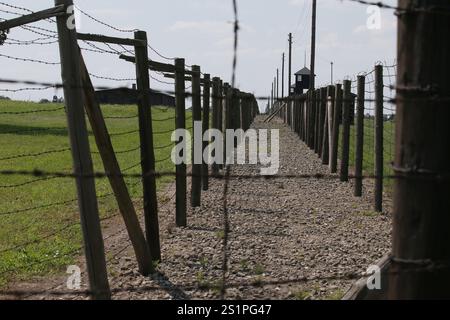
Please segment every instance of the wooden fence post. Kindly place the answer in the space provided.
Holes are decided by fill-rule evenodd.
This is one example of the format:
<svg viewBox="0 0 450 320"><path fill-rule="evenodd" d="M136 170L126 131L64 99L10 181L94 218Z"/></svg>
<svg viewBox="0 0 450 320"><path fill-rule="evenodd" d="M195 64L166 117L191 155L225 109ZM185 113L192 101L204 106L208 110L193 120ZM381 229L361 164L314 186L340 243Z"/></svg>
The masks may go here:
<svg viewBox="0 0 450 320"><path fill-rule="evenodd" d="M73 162L73 170L77 187L78 201L82 231L83 231L85 253L90 289L94 299L110 299L111 295L108 281L103 239L101 230L93 171L93 166L90 154L90 149L83 105L83 96L80 69L80 51L78 47L75 27L68 28L69 20L73 17L68 14L63 14L56 17L60 53L62 78L64 85L64 93L70 142ZM73 0L55 0L55 6L64 5L69 6L73 5Z"/></svg>
<svg viewBox="0 0 450 320"><path fill-rule="evenodd" d="M187 154L183 154L184 162L176 165L176 225L179 227L183 227L187 226L186 201L187 182L186 167ZM176 129L186 129L185 100L185 60L183 59L179 58L175 60L175 87L176 109ZM187 141L184 139L180 138L177 144L183 146L186 151Z"/></svg>
<svg viewBox="0 0 450 320"><path fill-rule="evenodd" d="M153 272L152 257L133 204L117 160L103 115L102 111L96 97L95 90L82 56L80 54L80 65L84 97L85 107L104 167L106 172L109 173L108 178L126 227L131 242L133 247L140 272L145 276Z"/></svg>
<svg viewBox="0 0 450 320"><path fill-rule="evenodd" d="M350 141L350 111L352 103L351 82L350 80L344 80L343 87L344 87L343 98L343 104L342 127L343 127L342 134L342 148L341 159L340 176L340 180L344 182L349 180L349 163Z"/></svg>
<svg viewBox="0 0 450 320"><path fill-rule="evenodd" d="M321 99L323 104L323 110L322 135L322 139L321 154L322 164L324 165L328 165L329 163L329 120L328 111L329 113L328 106L328 93L330 89L330 87L326 87L325 89L324 87L321 95Z"/></svg>
<svg viewBox="0 0 450 320"><path fill-rule="evenodd" d="M447 32L450 30L449 1L423 1L401 0L398 5L402 8L418 8L417 12L399 15L398 24L398 72L397 81L396 128L395 177L393 222L392 265L388 299L405 300L450 300L449 284L450 280L450 234L449 230L450 222L450 152L449 148L450 134L450 110L449 106L450 84L448 77L450 49Z"/></svg>
<svg viewBox="0 0 450 320"><path fill-rule="evenodd" d="M195 129L192 150L192 168L191 191L191 207L199 207L201 204L201 181L202 163L198 164L200 152L203 145L202 140L199 141L197 136L195 134ZM199 66L194 65L192 68L192 118L193 128L196 129L196 122L202 122L201 89L200 77L201 75Z"/></svg>
<svg viewBox="0 0 450 320"><path fill-rule="evenodd" d="M375 211L382 212L383 190L383 176L384 172L383 168L384 164L384 158L383 154L384 150L383 145L383 131L384 126L383 107L384 107L383 100L384 99L383 92L383 66L378 64L375 68L375 137L375 146L374 144L375 152Z"/></svg>
<svg viewBox="0 0 450 320"><path fill-rule="evenodd" d="M365 118L364 114L365 110L365 76L358 76L357 85L357 105L356 128L356 135L355 158L355 177L354 194L357 198L362 196L362 184L363 164L364 142L364 126Z"/></svg>
<svg viewBox="0 0 450 320"><path fill-rule="evenodd" d="M232 111L233 117L232 122L233 120L233 129L237 130L241 128L241 95L242 95L239 89L234 89L234 92L232 104Z"/></svg>
<svg viewBox="0 0 450 320"><path fill-rule="evenodd" d="M305 100L299 102L299 114L300 120L299 118L300 134L300 138L304 143L305 139L305 120L304 122L305 116L304 117L305 111Z"/></svg>
<svg viewBox="0 0 450 320"><path fill-rule="evenodd" d="M311 150L314 150L315 138L315 128L316 108L316 101L315 90L310 90L310 99L309 110L310 108L309 117L309 131L310 133L309 146Z"/></svg>
<svg viewBox="0 0 450 320"><path fill-rule="evenodd" d="M212 128L218 130L220 130L220 124L219 126L220 117L219 115L221 110L220 109L220 92L219 94L220 86L220 80L217 76L212 79ZM217 163L213 163L212 168L212 174L217 175L219 171L219 168Z"/></svg>
<svg viewBox="0 0 450 320"><path fill-rule="evenodd" d="M332 147L332 151L330 155L330 169L331 173L337 173L338 154L339 146L338 148L340 126L342 115L342 85L338 83L335 87L335 102L333 118L333 124Z"/></svg>
<svg viewBox="0 0 450 320"><path fill-rule="evenodd" d="M320 114L319 121L319 126L318 147L318 152L319 158L323 159L322 158L323 147L324 141L325 132L326 128L324 127L326 122L325 123L326 111L326 90L328 90L324 87L319 90L319 116Z"/></svg>
<svg viewBox="0 0 450 320"><path fill-rule="evenodd" d="M222 116L222 122L223 144L223 153L224 153L222 169L226 167L226 162L228 155L227 149L226 146L227 145L226 132L229 127L230 117L230 103L229 99L230 95L230 90L231 92L230 86L228 83L224 83L223 87Z"/></svg>
<svg viewBox="0 0 450 320"><path fill-rule="evenodd" d="M203 80L204 80L203 87L203 137L209 129L210 125L210 89L211 83L209 74L205 74ZM203 167L202 165L202 187L205 192L209 189L209 172L208 159L205 160L202 156ZM207 148L209 144L209 138L208 141L203 141L202 155Z"/></svg>
<svg viewBox="0 0 450 320"><path fill-rule="evenodd" d="M155 171L155 160L153 140L152 117L151 111L150 96L149 62L147 46L135 46L137 86L138 92L138 108L141 154L141 164L143 176L142 180L143 186L144 208L144 215L147 241L150 249L151 256L154 261L161 261L158 214L156 180L155 176L151 173ZM137 31L135 34L135 39L147 42L147 34L143 31Z"/></svg>
<svg viewBox="0 0 450 320"><path fill-rule="evenodd" d="M332 147L333 141L333 126L335 107L335 86L331 85L327 87L327 105L328 127L328 164L331 171L331 159L333 151Z"/></svg>
<svg viewBox="0 0 450 320"><path fill-rule="evenodd" d="M320 114L321 110L320 108L321 104L320 99L320 89L316 89L314 92L315 98L316 99L315 106L315 125L314 129L315 133L314 144L314 150L316 154L319 154L319 147L320 129L321 131L320 124L320 119L321 115Z"/></svg>

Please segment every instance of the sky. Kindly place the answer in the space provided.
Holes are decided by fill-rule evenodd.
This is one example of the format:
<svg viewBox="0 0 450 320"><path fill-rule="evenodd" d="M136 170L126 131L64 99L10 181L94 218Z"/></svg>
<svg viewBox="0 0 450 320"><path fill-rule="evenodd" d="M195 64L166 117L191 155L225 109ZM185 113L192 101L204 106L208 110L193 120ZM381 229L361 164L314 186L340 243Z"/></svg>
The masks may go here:
<svg viewBox="0 0 450 320"><path fill-rule="evenodd" d="M183 57L189 65L200 65L202 72L221 77L226 82L231 82L233 51L233 13L231 0L131 0L127 1L95 0L74 0L77 6L94 17L120 29L139 29L147 31L150 45L165 57ZM288 33L293 32L293 55L292 68L294 72L302 68L310 63L311 23L311 0L237 0L240 29L236 85L240 90L262 96L270 95L271 85L277 68L281 68L282 52L288 53ZM374 17L367 6L348 0L318 0L317 15L316 85L330 84L330 62L334 62L334 80L339 81L355 75L362 71L370 71L377 61L392 63L396 57L396 17L391 9L381 9L379 29L368 29L367 21ZM0 78L60 83L60 65L45 65L13 60L0 56ZM83 51L89 71L96 75L114 78L127 79L135 78L134 65L118 59L117 55ZM0 47L0 55L34 59L52 62L59 62L58 44L34 45L15 45L10 42ZM133 33L118 32L79 14L77 26L79 32L125 37L133 37ZM0 83L0 94L14 99L27 100L51 99L54 94L61 96L63 92L56 92L52 89L44 91L2 92L1 89L21 88ZM35 11L42 10L52 6L55 2L48 0L3 0L4 3L25 7ZM7 37L17 40L30 40L44 37L22 29L13 29ZM161 83L152 79L173 82L152 71L151 87L156 89L173 90L173 85ZM130 86L134 81L116 81L93 79L95 86ZM16 16L1 10L23 12L0 4L0 19L9 19ZM35 25L56 31L55 24L44 22ZM150 59L170 63L150 50ZM113 50L101 44L94 44L106 50ZM386 0L385 3L395 5L396 0ZM84 48L93 48L83 42L79 44ZM260 101L261 110L265 109L265 101ZM123 51L121 47L112 47L116 50ZM286 80L287 84L287 63L286 59Z"/></svg>

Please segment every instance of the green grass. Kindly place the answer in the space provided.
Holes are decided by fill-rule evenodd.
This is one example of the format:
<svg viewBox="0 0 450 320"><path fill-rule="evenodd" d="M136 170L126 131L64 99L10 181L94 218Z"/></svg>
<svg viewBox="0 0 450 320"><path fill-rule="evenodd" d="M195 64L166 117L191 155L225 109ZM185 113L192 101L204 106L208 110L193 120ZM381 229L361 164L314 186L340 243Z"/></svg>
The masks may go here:
<svg viewBox="0 0 450 320"><path fill-rule="evenodd" d="M35 276L42 276L64 271L66 266L74 262L78 255L76 254L82 243L77 205L76 201L61 205L52 206L11 214L4 213L76 199L75 182L70 178L60 178L41 181L13 188L4 187L28 182L36 179L35 177L15 175L1 177L0 186L0 288L15 280L25 280ZM50 150L69 148L66 117L63 109L55 112L34 113L18 115L1 115L0 126L0 159L21 154L37 153ZM31 170L37 168L49 171L71 172L72 166L71 153L67 151L34 157L26 157L0 161L0 169ZM101 197L112 192L107 179L96 179L96 188L101 218L117 213L117 206L113 196ZM54 109L63 106L58 104L42 104L13 101L0 101L0 112L16 112ZM140 174L140 150L116 154L122 170L137 164L125 174ZM138 129L138 118L129 119L106 119L109 134L133 131ZM139 147L139 133L111 137L116 152L125 151ZM101 106L105 117L129 117L137 114L137 106L115 106ZM168 159L157 163L157 171L174 171L174 166L169 158L171 147L155 151L156 159ZM142 197L142 186L139 178L125 178L132 198L136 201ZM95 171L105 171L89 126L91 151ZM161 107L153 107L152 112L153 120L174 118L174 110ZM174 119L153 122L154 133L174 129ZM153 135L155 147L169 145L171 133ZM158 189L174 178L164 177L157 181ZM14 131L18 133L7 133Z"/></svg>
<svg viewBox="0 0 450 320"><path fill-rule="evenodd" d="M364 121L364 137L363 160L363 172L367 174L374 174L374 167L375 159L374 146L375 134L374 119L370 119L366 118ZM394 159L395 143L395 122L391 121L386 121L384 124L383 136L384 160L384 175L393 175L392 167L392 163ZM356 138L356 126L352 124L350 132L350 139L349 166L354 168L355 164ZM392 179L384 179L384 185L388 192L392 187ZM339 147L339 158L341 158L342 138L342 126L340 130Z"/></svg>

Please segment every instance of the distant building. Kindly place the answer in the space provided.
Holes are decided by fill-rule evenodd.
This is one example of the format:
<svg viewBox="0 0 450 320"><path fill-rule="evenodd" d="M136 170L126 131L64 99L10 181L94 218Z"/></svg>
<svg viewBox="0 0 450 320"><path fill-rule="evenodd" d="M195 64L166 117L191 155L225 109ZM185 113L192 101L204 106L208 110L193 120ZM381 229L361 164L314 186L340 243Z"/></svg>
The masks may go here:
<svg viewBox="0 0 450 320"><path fill-rule="evenodd" d="M110 104L127 105L138 104L138 91L133 89L125 88L119 88L117 89L100 90L96 91L96 95L97 99L100 104ZM150 95L150 104L153 106L162 106L175 107L175 99L173 96L165 94L151 90Z"/></svg>
<svg viewBox="0 0 450 320"><path fill-rule="evenodd" d="M303 94L304 90L308 90L310 86L311 71L308 68L304 67L304 68L295 73L295 83L291 86L290 90L290 94L296 94L300 95Z"/></svg>

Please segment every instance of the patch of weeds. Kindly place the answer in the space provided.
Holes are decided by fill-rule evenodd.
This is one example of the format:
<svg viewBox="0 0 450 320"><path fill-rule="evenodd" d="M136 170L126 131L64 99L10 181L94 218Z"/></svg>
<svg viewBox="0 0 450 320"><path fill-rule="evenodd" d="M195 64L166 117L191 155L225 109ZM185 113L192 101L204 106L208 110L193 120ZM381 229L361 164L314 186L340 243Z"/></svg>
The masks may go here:
<svg viewBox="0 0 450 320"><path fill-rule="evenodd" d="M199 260L199 262L202 267L206 267L208 265L209 261L207 257L201 257Z"/></svg>
<svg viewBox="0 0 450 320"><path fill-rule="evenodd" d="M241 260L239 264L240 266L241 271L248 271L249 269L249 264L248 260L244 259L242 260Z"/></svg>
<svg viewBox="0 0 450 320"><path fill-rule="evenodd" d="M365 211L361 212L361 215L368 217L375 217L379 215L379 213L375 211L373 211L367 210L369 211Z"/></svg>
<svg viewBox="0 0 450 320"><path fill-rule="evenodd" d="M329 300L341 300L343 297L345 293L342 290L338 289L330 294L324 299Z"/></svg>
<svg viewBox="0 0 450 320"><path fill-rule="evenodd" d="M221 231L218 231L215 233L216 237L223 240L225 237L225 232L223 230L219 230Z"/></svg>
<svg viewBox="0 0 450 320"><path fill-rule="evenodd" d="M200 271L201 272L197 272L196 276L196 280L198 284L198 288L203 290L205 289L209 289L211 285L210 283L205 277L204 273Z"/></svg>
<svg viewBox="0 0 450 320"><path fill-rule="evenodd" d="M311 296L310 292L302 290L299 291L295 293L294 294L294 298L297 300L305 300Z"/></svg>
<svg viewBox="0 0 450 320"><path fill-rule="evenodd" d="M155 271L156 270L157 270L160 264L160 261L158 260L154 260L156 261L152 261L152 265Z"/></svg>
<svg viewBox="0 0 450 320"><path fill-rule="evenodd" d="M259 276L263 274L265 271L264 266L263 266L260 264L256 264L254 267L253 272L255 275L259 275Z"/></svg>

